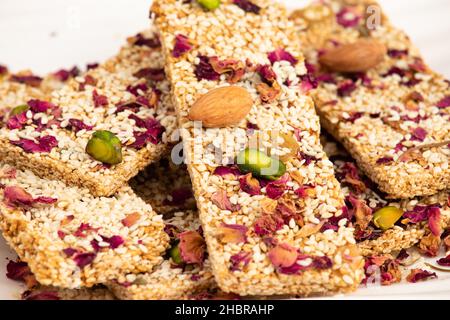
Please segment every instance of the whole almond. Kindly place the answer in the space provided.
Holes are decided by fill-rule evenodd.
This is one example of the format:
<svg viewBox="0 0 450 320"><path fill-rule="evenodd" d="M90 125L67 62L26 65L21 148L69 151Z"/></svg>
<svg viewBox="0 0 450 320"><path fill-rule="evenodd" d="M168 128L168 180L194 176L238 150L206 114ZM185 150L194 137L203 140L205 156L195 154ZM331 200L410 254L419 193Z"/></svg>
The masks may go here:
<svg viewBox="0 0 450 320"><path fill-rule="evenodd" d="M253 100L247 89L237 86L228 86L214 89L199 98L192 107L188 115L188 118L193 121L202 121L204 127L224 127L234 125L238 123L245 118L250 111L253 104Z"/></svg>
<svg viewBox="0 0 450 320"><path fill-rule="evenodd" d="M324 66L336 72L365 72L375 67L384 60L387 53L386 46L375 40L371 39L361 39L353 43L343 45L328 51L320 57L319 62Z"/></svg>

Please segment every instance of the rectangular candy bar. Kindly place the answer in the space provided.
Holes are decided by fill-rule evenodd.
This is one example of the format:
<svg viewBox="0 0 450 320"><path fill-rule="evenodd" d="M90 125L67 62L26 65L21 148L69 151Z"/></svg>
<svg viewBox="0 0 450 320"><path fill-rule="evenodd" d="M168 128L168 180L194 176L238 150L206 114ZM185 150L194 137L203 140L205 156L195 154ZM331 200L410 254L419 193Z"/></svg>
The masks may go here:
<svg viewBox="0 0 450 320"><path fill-rule="evenodd" d="M19 104L26 105L7 116L0 130L0 159L23 169L30 170L41 177L60 180L69 185L88 188L93 196L111 196L149 163L159 160L167 151L169 140L176 123L169 95L169 87L164 75L163 62L158 41L153 31L149 30L129 39L129 43L121 49L117 55L97 67L92 68L83 75L68 81L66 85L52 93L50 97L35 97L9 83L18 81L16 77L6 77L7 95L16 95L16 100L1 96L4 105L11 110ZM18 79L23 82L34 83L31 78Z"/></svg>
<svg viewBox="0 0 450 320"><path fill-rule="evenodd" d="M390 253L410 248L417 244L421 250L430 255L431 251L437 252L438 247L434 245L440 242L440 233L450 226L450 195L448 191L442 191L435 195L410 199L396 200L388 199L357 167L355 162L342 146L326 135L322 135L321 139L326 153L335 166L336 175L341 184L342 189L345 196L349 215L355 227L355 238L362 254L368 256ZM418 219L420 213L425 213L422 218ZM436 230L434 235L430 229Z"/></svg>
<svg viewBox="0 0 450 320"><path fill-rule="evenodd" d="M335 1L328 0L314 3L306 8L294 12L291 18L296 24L309 65L309 74L302 84L305 91L311 90L323 127L343 144L367 176L392 198L410 198L435 194L450 187L450 168L449 164L450 148L450 88L448 80L429 68L406 34L393 26L382 12L381 7L372 0L356 1Z"/></svg>
<svg viewBox="0 0 450 320"><path fill-rule="evenodd" d="M363 261L355 245L352 228L346 226L348 221L341 216L344 200L331 163L323 152L319 139L319 122L312 101L298 90L298 85L306 70L297 39L284 7L272 1L225 0L214 10L205 10L197 2L154 1L152 9L161 38L166 62L166 71L172 86L172 95L177 111L188 169L190 174L213 274L220 289L242 295L305 295L352 291L358 286L363 276L362 265ZM230 164L239 155L239 159L248 158L262 161L242 161L237 165ZM260 140L259 148L249 141ZM193 121L203 121L203 128Z"/></svg>
<svg viewBox="0 0 450 320"><path fill-rule="evenodd" d="M9 165L1 164L0 172L0 228L8 244L15 250L22 261L26 262L39 283L43 285L70 288L90 287L94 285L116 279L121 280L125 274L147 272L162 261L162 255L166 250L168 238L164 230L164 224L161 216L155 214L151 207L136 195L129 186L124 186L112 197L95 197L90 194L88 189L74 186L70 187L59 181L39 178L30 171L17 169Z"/></svg>

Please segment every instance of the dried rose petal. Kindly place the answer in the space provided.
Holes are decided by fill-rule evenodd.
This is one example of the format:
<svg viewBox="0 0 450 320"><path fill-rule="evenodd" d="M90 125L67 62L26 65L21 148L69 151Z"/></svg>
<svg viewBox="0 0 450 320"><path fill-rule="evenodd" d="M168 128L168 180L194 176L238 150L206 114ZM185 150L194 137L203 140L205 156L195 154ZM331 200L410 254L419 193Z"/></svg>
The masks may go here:
<svg viewBox="0 0 450 320"><path fill-rule="evenodd" d="M244 267L248 265L250 263L252 254L249 252L245 252L243 251L239 253L231 256L230 259L231 264L230 269L232 271L237 271L241 270L241 266Z"/></svg>
<svg viewBox="0 0 450 320"><path fill-rule="evenodd" d="M445 108L450 107L450 96L447 96L445 97L439 101L436 105L438 108Z"/></svg>
<svg viewBox="0 0 450 320"><path fill-rule="evenodd" d="M419 281L422 281L427 280L433 278L437 278L437 274L433 272L430 272L426 270L420 269L413 269L407 277L408 278L406 278L408 282L415 283Z"/></svg>
<svg viewBox="0 0 450 320"><path fill-rule="evenodd" d="M80 131L81 130L86 130L88 131L93 129L93 126L88 125L86 124L82 121L78 119L69 119L68 122L69 122L69 126L76 132Z"/></svg>
<svg viewBox="0 0 450 320"><path fill-rule="evenodd" d="M247 234L248 229L247 227L243 225L233 224L221 224L223 225L219 228L219 232L221 235L221 241L224 243L232 243L236 244L241 243L246 243L247 241L247 237L246 232Z"/></svg>
<svg viewBox="0 0 450 320"><path fill-rule="evenodd" d="M59 70L52 75L62 82L63 82L67 81L69 78L78 76L80 73L80 71L75 65L72 69L68 70L63 69Z"/></svg>
<svg viewBox="0 0 450 320"><path fill-rule="evenodd" d="M88 86L96 86L97 82L97 79L96 79L92 76L88 74L84 77L84 81L79 84L79 91L84 91L87 85Z"/></svg>
<svg viewBox="0 0 450 320"><path fill-rule="evenodd" d="M74 236L77 237L85 238L90 232L96 232L101 228L93 228L90 224L86 223L81 223L77 230L74 232Z"/></svg>
<svg viewBox="0 0 450 320"><path fill-rule="evenodd" d="M341 171L344 176L340 182L345 183L351 186L354 192L358 194L365 192L367 188L366 184L364 182L361 178L359 174L358 170L355 164L351 162L347 162L342 166Z"/></svg>
<svg viewBox="0 0 450 320"><path fill-rule="evenodd" d="M53 204L57 202L57 199L55 198L41 196L34 199L34 202L38 203L47 204Z"/></svg>
<svg viewBox="0 0 450 320"><path fill-rule="evenodd" d="M352 8L348 7L342 9L338 12L336 16L337 22L340 25L346 28L350 28L358 26L361 19L361 16Z"/></svg>
<svg viewBox="0 0 450 320"><path fill-rule="evenodd" d="M139 33L137 35L131 38L130 39L130 40L133 45L140 46L146 46L150 48L159 48L161 45L160 40L157 38L145 38L143 34Z"/></svg>
<svg viewBox="0 0 450 320"><path fill-rule="evenodd" d="M315 77L315 78L318 83L327 83L336 84L336 80L334 76L331 74L327 73L323 73L319 75Z"/></svg>
<svg viewBox="0 0 450 320"><path fill-rule="evenodd" d="M188 52L193 48L187 36L181 34L177 34L175 38L175 42L174 47L172 54L173 57L178 58L182 56L184 54Z"/></svg>
<svg viewBox="0 0 450 320"><path fill-rule="evenodd" d="M350 194L346 199L346 202L348 205L349 214L356 218L356 225L362 230L366 230L372 220L373 214L373 210L367 205L365 201L357 198Z"/></svg>
<svg viewBox="0 0 450 320"><path fill-rule="evenodd" d="M180 242L179 247L182 258L185 263L190 264L202 264L204 260L206 251L206 245L204 240L200 233L196 231L185 231L179 235Z"/></svg>
<svg viewBox="0 0 450 320"><path fill-rule="evenodd" d="M149 89L149 88L145 83L141 83L133 86L131 85L128 86L126 90L135 96L137 96L136 97L146 93Z"/></svg>
<svg viewBox="0 0 450 320"><path fill-rule="evenodd" d="M278 61L287 61L291 64L295 66L298 62L298 60L291 54L285 50L281 48L267 54L270 61L272 65L273 64Z"/></svg>
<svg viewBox="0 0 450 320"><path fill-rule="evenodd" d="M305 165L309 165L310 164L314 161L318 161L319 159L314 156L307 154L303 152L299 152L298 155L299 159L303 160L305 161Z"/></svg>
<svg viewBox="0 0 450 320"><path fill-rule="evenodd" d="M257 195L261 194L261 187L259 181L255 178L253 178L251 173L246 174L246 175L239 177L240 187L242 191L247 193L253 196L253 195Z"/></svg>
<svg viewBox="0 0 450 320"><path fill-rule="evenodd" d="M237 167L231 166L222 166L215 168L214 173L212 174L220 176L226 179L233 179L240 175L241 174L239 169Z"/></svg>
<svg viewBox="0 0 450 320"><path fill-rule="evenodd" d="M22 299L31 301L34 300L49 300L47 301L54 300L61 300L57 292L49 291L43 291L35 293L36 292L29 291L25 291L22 295Z"/></svg>
<svg viewBox="0 0 450 320"><path fill-rule="evenodd" d="M409 51L407 49L405 50L389 49L388 51L388 55L392 58L400 58L408 55L409 53Z"/></svg>
<svg viewBox="0 0 450 320"><path fill-rule="evenodd" d="M262 8L248 0L233 0L233 3L239 7L243 10L247 12L252 13L259 14L259 13L261 9Z"/></svg>
<svg viewBox="0 0 450 320"><path fill-rule="evenodd" d="M15 168L9 167L11 168L6 168L0 169L0 179L15 179L17 174L17 169Z"/></svg>
<svg viewBox="0 0 450 320"><path fill-rule="evenodd" d="M281 177L277 180L271 182L266 185L266 193L269 198L276 200L280 198L284 193L287 189L287 183L290 179L289 174L286 173Z"/></svg>
<svg viewBox="0 0 450 320"><path fill-rule="evenodd" d="M147 142L151 142L153 144L157 144L161 141L162 135L165 130L165 128L161 125L159 121L153 118L149 118L143 119L133 114L131 114L128 118L134 120L139 128L144 128L148 130L144 132L140 132L136 131L134 132L135 142L129 146L139 149L145 146Z"/></svg>
<svg viewBox="0 0 450 320"><path fill-rule="evenodd" d="M403 216L406 220L405 222L414 223L419 223L428 220L428 222L430 229L435 236L439 236L441 232L440 221L441 214L440 209L438 205L431 205L427 206L417 205L410 211L405 212Z"/></svg>
<svg viewBox="0 0 450 320"><path fill-rule="evenodd" d="M222 210L237 211L241 208L238 204L232 204L228 198L226 190L221 190L216 192L211 196L211 200L218 208Z"/></svg>
<svg viewBox="0 0 450 320"><path fill-rule="evenodd" d="M401 261L405 260L410 256L406 250L407 249L402 249L398 254L396 258L397 261Z"/></svg>
<svg viewBox="0 0 450 320"><path fill-rule="evenodd" d="M23 205L30 206L33 202L33 197L27 192L22 188L18 187L11 187L9 186L5 188L4 193L5 202L9 205Z"/></svg>
<svg viewBox="0 0 450 320"><path fill-rule="evenodd" d="M35 113L45 113L49 111L49 110L53 110L57 108L54 104L47 101L45 101L33 99L34 100L29 100L27 103L30 108L31 111Z"/></svg>
<svg viewBox="0 0 450 320"><path fill-rule="evenodd" d="M314 185L306 184L308 185L303 185L294 191L294 192L299 198L304 199L311 197L315 195L315 187Z"/></svg>
<svg viewBox="0 0 450 320"><path fill-rule="evenodd" d="M428 234L422 237L418 245L417 246L420 252L421 253L426 256L431 257L436 257L439 253L439 252L441 245L441 240L439 236L436 236L432 233L428 233Z"/></svg>
<svg viewBox="0 0 450 320"><path fill-rule="evenodd" d="M239 81L244 76L245 72L245 64L240 61L230 59L224 60L219 60L218 57L210 57L208 61L211 66L216 73L221 74L228 74L227 81L231 83L235 83Z"/></svg>
<svg viewBox="0 0 450 320"><path fill-rule="evenodd" d="M77 251L79 250L72 248L67 248L62 250L64 254L68 257L72 257L79 252Z"/></svg>
<svg viewBox="0 0 450 320"><path fill-rule="evenodd" d="M37 282L27 263L26 262L18 261L11 261L13 260L9 261L6 267L7 271L6 276L9 279L16 281L20 281L26 283L28 288L30 288L34 287L37 283Z"/></svg>
<svg viewBox="0 0 450 320"><path fill-rule="evenodd" d="M261 83L256 86L256 88L260 96L262 102L265 103L271 103L277 99L281 93L281 89L278 83L274 82L271 86L265 83Z"/></svg>
<svg viewBox="0 0 450 320"><path fill-rule="evenodd" d="M97 90L94 90L93 92L93 96L92 96L94 104L95 107L106 106L108 105L108 100L106 96L98 94Z"/></svg>
<svg viewBox="0 0 450 320"><path fill-rule="evenodd" d="M361 112L350 112L349 115L349 117L344 119L346 121L353 123L355 123L355 121L361 118L364 114Z"/></svg>
<svg viewBox="0 0 450 320"><path fill-rule="evenodd" d="M275 73L270 65L260 65L257 67L257 71L258 73L265 83L270 84L271 84L276 81L277 77Z"/></svg>
<svg viewBox="0 0 450 320"><path fill-rule="evenodd" d="M96 257L96 253L78 253L80 254L76 254L73 259L79 268L83 268L91 264L92 264Z"/></svg>
<svg viewBox="0 0 450 320"><path fill-rule="evenodd" d="M183 187L174 190L171 192L171 196L172 200L165 199L163 203L166 205L177 206L181 206L185 204L187 200L192 198L193 196L192 189L188 187Z"/></svg>
<svg viewBox="0 0 450 320"><path fill-rule="evenodd" d="M194 72L196 76L199 81L203 79L212 81L216 81L220 79L220 74L216 72L212 66L209 61L209 58L206 56L200 56L202 55L198 56L200 62L195 66L195 70Z"/></svg>
<svg viewBox="0 0 450 320"><path fill-rule="evenodd" d="M175 239L181 231L177 226L170 224L166 224L164 228L164 232L169 236L171 240Z"/></svg>
<svg viewBox="0 0 450 320"><path fill-rule="evenodd" d="M111 249L115 249L124 244L125 242L125 241L121 236L115 235L116 236L109 237L101 236L104 242L110 243L109 244Z"/></svg>
<svg viewBox="0 0 450 320"><path fill-rule="evenodd" d="M441 235L441 228L440 224L441 220L441 215L440 208L436 207L432 207L428 209L428 224L431 231L433 235L437 236L437 237Z"/></svg>
<svg viewBox="0 0 450 320"><path fill-rule="evenodd" d="M26 112L22 112L22 113L10 117L6 123L7 128L11 130L18 129L22 129L28 121L28 119L26 115Z"/></svg>
<svg viewBox="0 0 450 320"><path fill-rule="evenodd" d="M42 136L44 137L37 138L37 143L31 140L25 139L21 139L17 141L11 141L10 140L11 144L21 147L25 152L32 153L49 153L52 149L58 145L58 142L55 137L51 136Z"/></svg>
<svg viewBox="0 0 450 320"><path fill-rule="evenodd" d="M28 85L34 87L39 87L43 79L40 77L33 75L12 75L10 79L11 81L20 83Z"/></svg>
<svg viewBox="0 0 450 320"><path fill-rule="evenodd" d="M20 187L16 186L9 186L4 188L4 193L5 203L9 206L30 206L36 203L51 204L55 203L58 199L47 197L38 197L34 199L26 190Z"/></svg>
<svg viewBox="0 0 450 320"><path fill-rule="evenodd" d="M298 253L297 249L287 244L280 244L269 250L268 257L271 262L275 267L280 268L286 268L291 266L296 262L298 257Z"/></svg>
<svg viewBox="0 0 450 320"><path fill-rule="evenodd" d="M312 266L313 268L321 270L328 269L332 268L333 264L332 260L328 257L327 256L323 256L321 257L317 257L313 258Z"/></svg>
<svg viewBox="0 0 450 320"><path fill-rule="evenodd" d="M136 224L140 219L141 218L141 214L136 212L128 215L123 219L122 220L122 224L127 227L130 227Z"/></svg>
<svg viewBox="0 0 450 320"><path fill-rule="evenodd" d="M317 88L318 86L318 81L311 75L306 75L301 77L300 89L302 93L306 94L310 91Z"/></svg>
<svg viewBox="0 0 450 320"><path fill-rule="evenodd" d="M8 68L6 66L2 65L0 65L0 76L6 75L8 72Z"/></svg>

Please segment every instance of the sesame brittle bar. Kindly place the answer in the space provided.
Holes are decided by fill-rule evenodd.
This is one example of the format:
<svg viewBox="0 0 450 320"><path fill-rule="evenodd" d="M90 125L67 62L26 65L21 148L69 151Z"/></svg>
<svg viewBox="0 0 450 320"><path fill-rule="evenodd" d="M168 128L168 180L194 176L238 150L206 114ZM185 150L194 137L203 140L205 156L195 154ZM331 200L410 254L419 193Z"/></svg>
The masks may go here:
<svg viewBox="0 0 450 320"><path fill-rule="evenodd" d="M308 76L302 83L303 91L311 90L323 127L343 144L367 176L392 198L410 198L435 194L450 187L450 88L449 81L429 68L406 34L393 26L382 12L380 6L372 0L356 1L345 0L339 1L326 0L317 2L292 14L291 18L295 23L302 41L304 53L308 61Z"/></svg>
<svg viewBox="0 0 450 320"><path fill-rule="evenodd" d="M192 182L213 273L220 289L242 295L308 295L353 291L362 279L362 259L355 245L352 228L346 227L347 220L339 218L344 202L338 183L334 177L333 166L324 153L319 140L319 122L312 101L297 89L300 79L306 72L299 46L292 24L288 21L285 8L271 1L226 0L221 2L218 8L212 11L204 10L196 2L168 1L154 1L152 9L161 39L166 60L166 72L172 85L172 95L177 111L188 169ZM239 155L245 156L252 152L269 163L276 163L279 171L270 177L250 172L228 163ZM263 150L250 149L249 139L260 136ZM276 130L280 133L276 140L282 144L275 148L271 136ZM192 120L202 120L206 128L199 128ZM328 223L336 223L337 232L328 227Z"/></svg>
<svg viewBox="0 0 450 320"><path fill-rule="evenodd" d="M164 158L159 161L149 166L138 174L137 176L130 181L130 185L138 196L142 198L146 203L150 204L155 211L164 216L179 211L196 210L195 200L193 195L191 182L185 165L175 165L170 158Z"/></svg>
<svg viewBox="0 0 450 320"><path fill-rule="evenodd" d="M163 262L156 267L152 272L141 274L130 274L126 276L124 282L111 282L107 285L111 290L119 299L128 300L187 299L200 293L216 288L216 286L208 258L206 256L206 245L203 238L198 217L196 212L185 211L173 213L171 218L165 219L165 231L170 235L172 247L169 250Z"/></svg>
<svg viewBox="0 0 450 320"><path fill-rule="evenodd" d="M341 187L346 198L346 214L355 227L355 238L363 256L370 256L380 254L386 254L410 248L417 244L421 250L428 255L437 255L441 236L444 230L450 226L450 192L442 191L435 195L410 199L396 200L388 199L357 167L355 162L349 155L342 146L326 135L322 135L322 141L326 153L334 164L337 178L341 182Z"/></svg>
<svg viewBox="0 0 450 320"><path fill-rule="evenodd" d="M176 124L176 120L170 100L168 82L165 78L159 42L151 29L128 39L129 43L121 49L117 55L104 63L89 70L83 75L69 80L65 86L44 99L22 96L27 93L16 91L12 85L10 95L22 95L18 99L26 104L21 111L9 116L0 130L0 159L21 168L30 170L41 177L63 180L66 184L88 188L94 196L111 196L149 163L159 160L167 151L169 139ZM17 105L10 105L11 110Z"/></svg>
<svg viewBox="0 0 450 320"><path fill-rule="evenodd" d="M165 252L168 242L168 238L164 231L164 224L161 216L156 215L150 206L134 194L130 187L124 186L112 197L93 197L86 188L70 187L59 181L39 178L29 171L19 170L9 165L1 164L0 169L0 228L9 245L16 251L22 261L26 262L40 284L65 288L89 287L115 279L121 280L124 274L147 272L162 261L161 255Z"/></svg>

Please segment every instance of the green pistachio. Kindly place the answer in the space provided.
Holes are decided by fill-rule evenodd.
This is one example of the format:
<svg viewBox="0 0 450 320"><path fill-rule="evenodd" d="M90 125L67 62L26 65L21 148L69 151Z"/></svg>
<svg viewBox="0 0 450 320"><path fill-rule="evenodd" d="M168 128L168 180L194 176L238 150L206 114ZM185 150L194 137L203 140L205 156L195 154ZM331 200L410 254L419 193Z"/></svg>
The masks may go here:
<svg viewBox="0 0 450 320"><path fill-rule="evenodd" d="M373 217L373 221L376 227L377 227L383 230L387 230L393 227L397 221L401 218L403 214L403 210L393 206L389 206L380 209L375 212Z"/></svg>
<svg viewBox="0 0 450 320"><path fill-rule="evenodd" d="M208 10L212 10L217 9L220 5L220 0L197 0L198 3L204 8Z"/></svg>
<svg viewBox="0 0 450 320"><path fill-rule="evenodd" d="M241 151L237 157L237 163L240 170L247 173L250 172L255 176L271 180L276 180L280 177L286 172L286 168L285 164L277 159L270 157L257 149L247 148L245 150Z"/></svg>
<svg viewBox="0 0 450 320"><path fill-rule="evenodd" d="M179 246L178 242L177 244L172 246L169 250L169 254L175 264L180 265L184 263L184 261L183 261L179 247Z"/></svg>
<svg viewBox="0 0 450 320"><path fill-rule="evenodd" d="M10 111L10 117L12 117L20 114L24 112L29 110L29 106L27 105L21 105L17 106Z"/></svg>
<svg viewBox="0 0 450 320"><path fill-rule="evenodd" d="M86 152L95 159L104 163L114 165L122 162L122 150L121 143L117 136L109 131L101 130L93 133L91 138L88 142L86 148Z"/></svg>

